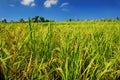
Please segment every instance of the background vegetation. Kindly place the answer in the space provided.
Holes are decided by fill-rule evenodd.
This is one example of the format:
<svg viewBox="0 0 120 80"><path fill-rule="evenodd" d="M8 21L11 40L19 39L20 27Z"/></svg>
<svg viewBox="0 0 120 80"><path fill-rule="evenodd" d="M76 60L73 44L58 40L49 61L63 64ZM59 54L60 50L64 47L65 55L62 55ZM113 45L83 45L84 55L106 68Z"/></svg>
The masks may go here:
<svg viewBox="0 0 120 80"><path fill-rule="evenodd" d="M104 19L104 18L92 20L87 19L83 20L78 18L79 19L74 19L70 18L65 20L67 22L75 22L88 21L103 21L101 22L106 21L110 22L113 21L111 22L120 21L120 17L116 16L118 17L112 19L107 17L107 18ZM31 20L32 23L47 22L55 22L55 20L52 20L46 19L42 16L34 16ZM25 23L29 22L29 21L22 18L20 20L16 21L12 20L8 22L15 23ZM6 20L5 18L0 21L0 22L5 23L7 23L7 18Z"/></svg>

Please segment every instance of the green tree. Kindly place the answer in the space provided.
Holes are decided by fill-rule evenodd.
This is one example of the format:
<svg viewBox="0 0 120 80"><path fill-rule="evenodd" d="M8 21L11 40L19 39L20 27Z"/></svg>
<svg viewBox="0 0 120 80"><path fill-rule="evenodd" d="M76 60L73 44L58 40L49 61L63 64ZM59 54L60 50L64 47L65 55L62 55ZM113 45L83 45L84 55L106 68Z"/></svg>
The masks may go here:
<svg viewBox="0 0 120 80"><path fill-rule="evenodd" d="M12 23L15 21L13 20L9 21Z"/></svg>
<svg viewBox="0 0 120 80"><path fill-rule="evenodd" d="M102 19L99 20L103 22L105 21L103 17Z"/></svg>
<svg viewBox="0 0 120 80"><path fill-rule="evenodd" d="M69 21L71 22L72 20L70 17Z"/></svg>
<svg viewBox="0 0 120 80"><path fill-rule="evenodd" d="M22 17L19 21L21 23L25 23L25 21Z"/></svg>
<svg viewBox="0 0 120 80"><path fill-rule="evenodd" d="M108 22L113 21L109 18L106 18L107 23Z"/></svg>
<svg viewBox="0 0 120 80"><path fill-rule="evenodd" d="M41 15L40 20L40 22L45 22L44 16L43 18Z"/></svg>
<svg viewBox="0 0 120 80"><path fill-rule="evenodd" d="M32 22L36 22L35 18L32 18Z"/></svg>
<svg viewBox="0 0 120 80"><path fill-rule="evenodd" d="M120 19L117 15L116 20L119 21Z"/></svg>
<svg viewBox="0 0 120 80"><path fill-rule="evenodd" d="M46 19L45 22L50 22L50 20Z"/></svg>
<svg viewBox="0 0 120 80"><path fill-rule="evenodd" d="M40 16L35 16L35 22L39 22L39 19L38 21L39 17Z"/></svg>
<svg viewBox="0 0 120 80"><path fill-rule="evenodd" d="M71 18L66 20L67 22L71 22L73 20Z"/></svg>
<svg viewBox="0 0 120 80"><path fill-rule="evenodd" d="M2 20L3 23L7 23L7 20L5 19Z"/></svg>
<svg viewBox="0 0 120 80"><path fill-rule="evenodd" d="M39 22L38 18L39 20L39 16L36 16L32 18L32 22Z"/></svg>

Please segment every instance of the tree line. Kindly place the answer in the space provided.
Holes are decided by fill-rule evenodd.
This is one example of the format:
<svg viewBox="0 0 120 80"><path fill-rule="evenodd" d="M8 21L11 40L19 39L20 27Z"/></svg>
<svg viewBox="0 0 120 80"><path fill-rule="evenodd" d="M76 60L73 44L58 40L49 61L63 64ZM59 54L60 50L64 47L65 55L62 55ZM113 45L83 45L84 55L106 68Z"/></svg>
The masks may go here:
<svg viewBox="0 0 120 80"><path fill-rule="evenodd" d="M42 16L36 16L32 18L31 21L31 22L35 23L42 22L54 22L54 20L50 20L46 19ZM22 23L29 22L27 21L22 18L18 21Z"/></svg>
<svg viewBox="0 0 120 80"><path fill-rule="evenodd" d="M34 16L36 17L31 18L31 22L35 23L42 22L54 22L54 20L45 19L43 16ZM11 20L10 22L23 23L27 23L29 21L27 20L26 20L22 18L18 21L15 21ZM0 22L5 23L7 23L7 19L2 19L2 21L0 21Z"/></svg>
<svg viewBox="0 0 120 80"><path fill-rule="evenodd" d="M31 22L35 23L42 22L56 22L53 20L46 19L42 16L36 16L32 18L31 17ZM108 22L115 21L120 21L120 17L117 16L115 19L108 18L104 19L103 18L101 19L97 19L92 21L108 21ZM77 19L74 19L68 18L70 19L66 19L66 22L78 21L82 21L84 20ZM27 23L28 21L23 19L22 17L19 21L16 22L23 23ZM5 23L7 23L7 21L8 20L4 19L1 21L0 22ZM85 20L84 21L91 21L92 20L87 19ZM16 21L11 20L10 22L14 22Z"/></svg>
<svg viewBox="0 0 120 80"><path fill-rule="evenodd" d="M114 21L112 22L116 21L120 21L120 17L117 16L117 17L113 19L109 18L104 19L104 18L93 20L88 19L84 20L80 19L74 19L68 18L70 19L66 19L66 22L79 21L100 21L105 22L105 21L109 22Z"/></svg>

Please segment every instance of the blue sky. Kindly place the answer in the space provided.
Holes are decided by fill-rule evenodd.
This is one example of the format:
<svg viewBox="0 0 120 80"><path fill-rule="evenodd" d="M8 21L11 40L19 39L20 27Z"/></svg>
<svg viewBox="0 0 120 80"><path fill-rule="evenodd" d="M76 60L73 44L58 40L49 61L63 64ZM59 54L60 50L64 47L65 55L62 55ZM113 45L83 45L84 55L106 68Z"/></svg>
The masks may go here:
<svg viewBox="0 0 120 80"><path fill-rule="evenodd" d="M70 18L75 19L83 19L81 20L88 19L95 19L108 18L106 17L112 18L116 18L118 15L120 18L120 0L0 0L0 19L1 21L4 17L5 18L9 21L12 20L17 21L21 19L21 18L28 19L28 16L32 17L31 18L35 16L42 16L46 18L46 19L50 19L58 21L65 21L65 20Z"/></svg>

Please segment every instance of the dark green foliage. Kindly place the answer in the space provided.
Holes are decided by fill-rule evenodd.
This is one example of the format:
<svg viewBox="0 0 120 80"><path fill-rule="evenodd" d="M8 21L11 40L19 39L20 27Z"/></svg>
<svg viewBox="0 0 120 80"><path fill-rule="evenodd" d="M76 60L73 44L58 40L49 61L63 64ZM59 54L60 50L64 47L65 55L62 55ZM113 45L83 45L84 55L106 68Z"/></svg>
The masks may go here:
<svg viewBox="0 0 120 80"><path fill-rule="evenodd" d="M21 23L25 23L25 21L22 17L19 21Z"/></svg>
<svg viewBox="0 0 120 80"><path fill-rule="evenodd" d="M43 18L41 15L40 20L40 22L45 22L44 16Z"/></svg>
<svg viewBox="0 0 120 80"><path fill-rule="evenodd" d="M7 21L8 20L4 19L3 18L2 23L7 23Z"/></svg>
<svg viewBox="0 0 120 80"><path fill-rule="evenodd" d="M117 15L116 20L119 21L120 19Z"/></svg>

